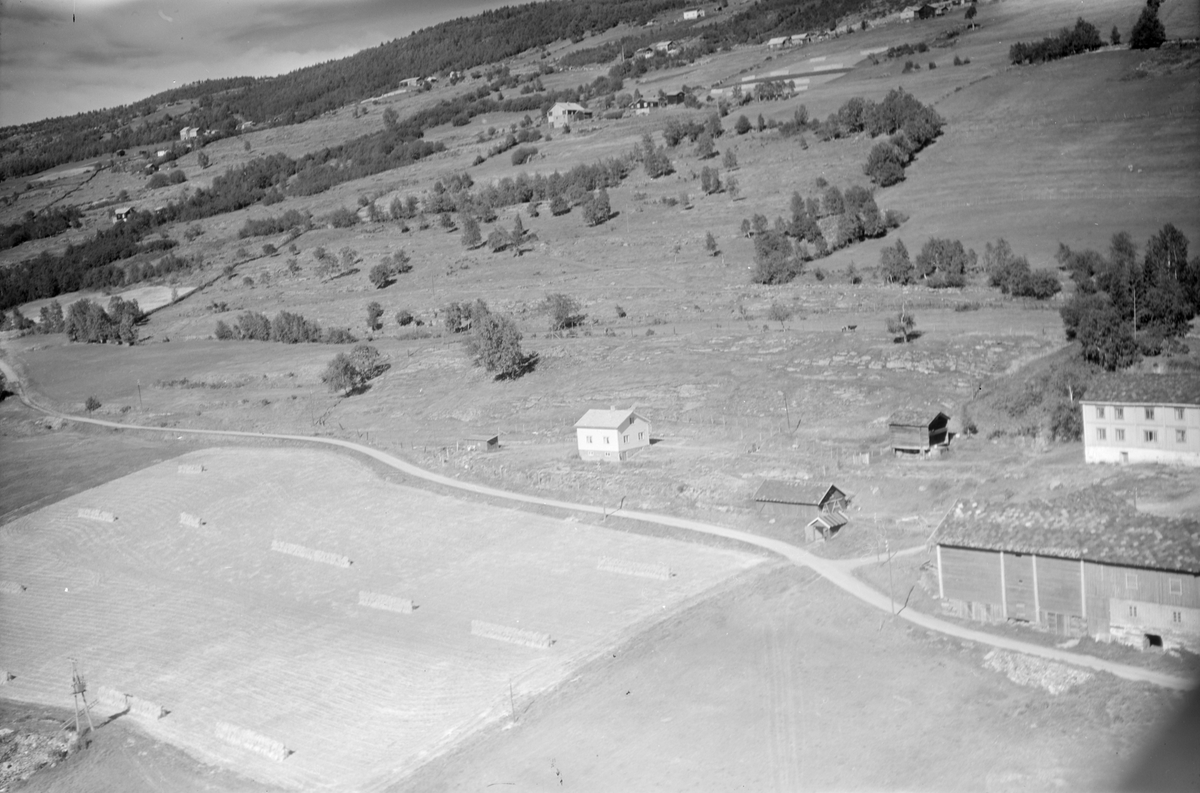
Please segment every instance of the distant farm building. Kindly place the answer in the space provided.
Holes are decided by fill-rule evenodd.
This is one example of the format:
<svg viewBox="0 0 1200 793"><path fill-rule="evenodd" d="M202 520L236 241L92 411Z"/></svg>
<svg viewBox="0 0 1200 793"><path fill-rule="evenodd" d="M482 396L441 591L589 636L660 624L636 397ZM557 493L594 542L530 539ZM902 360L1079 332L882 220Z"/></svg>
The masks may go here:
<svg viewBox="0 0 1200 793"><path fill-rule="evenodd" d="M638 49L635 53L635 57L643 59L652 59L657 51L652 47L645 47L647 48Z"/></svg>
<svg viewBox="0 0 1200 793"><path fill-rule="evenodd" d="M701 9L690 9L684 11L683 18L685 21L692 20L696 20L705 17L705 10Z"/></svg>
<svg viewBox="0 0 1200 793"><path fill-rule="evenodd" d="M115 210L113 216L113 223L123 223L127 221L131 214L135 211L135 207L123 207Z"/></svg>
<svg viewBox="0 0 1200 793"><path fill-rule="evenodd" d="M844 512L849 502L845 492L833 485L775 480L765 480L753 497L761 515L803 524L806 541L811 542L818 538L829 539L849 521Z"/></svg>
<svg viewBox="0 0 1200 793"><path fill-rule="evenodd" d="M591 112L577 103L559 102L553 105L547 115L550 125L555 128L560 128L578 120L589 119L593 116Z"/></svg>
<svg viewBox="0 0 1200 793"><path fill-rule="evenodd" d="M604 460L615 462L626 459L641 449L650 445L650 427L648 421L632 409L621 410L612 408L607 410L597 409L588 410L575 424L580 457L585 460Z"/></svg>
<svg viewBox="0 0 1200 793"><path fill-rule="evenodd" d="M654 99L640 98L632 104L635 115L648 115L652 109L656 109L660 106L658 101Z"/></svg>
<svg viewBox="0 0 1200 793"><path fill-rule="evenodd" d="M893 414L888 420L891 448L895 454L920 454L927 457L930 453L939 453L949 445L948 416L940 411L913 409L903 409Z"/></svg>
<svg viewBox="0 0 1200 793"><path fill-rule="evenodd" d="M669 55L676 55L682 52L681 46L673 40L664 40L651 45L652 49L657 53Z"/></svg>
<svg viewBox="0 0 1200 793"><path fill-rule="evenodd" d="M917 19L924 20L934 17L938 13L938 9L932 5L927 3L907 7L901 11L900 18L904 21L913 21Z"/></svg>
<svg viewBox="0 0 1200 793"><path fill-rule="evenodd" d="M498 434L484 434L467 435L463 439L464 447L469 451L477 451L488 452L497 451L500 447Z"/></svg>
<svg viewBox="0 0 1200 793"><path fill-rule="evenodd" d="M1183 648L1200 652L1200 522L1167 519L1138 512L1115 498L1096 495L1083 504L1065 505L1035 502L1021 504L958 502L935 532L939 595L945 613L980 621L1024 623L1055 634L1092 637L1105 642L1114 640L1142 648Z"/></svg>
<svg viewBox="0 0 1200 793"><path fill-rule="evenodd" d="M1200 467L1200 375L1132 375L1114 376L1094 383L1081 401L1084 427L1083 436L1086 463L1167 463Z"/></svg>
<svg viewBox="0 0 1200 793"><path fill-rule="evenodd" d="M681 90L670 93L662 93L660 96L660 100L663 104L668 106L675 105L680 105L685 103L687 97L687 93Z"/></svg>
<svg viewBox="0 0 1200 793"><path fill-rule="evenodd" d="M180 140L185 142L189 140L196 139L199 135L199 127L185 127L180 130Z"/></svg>

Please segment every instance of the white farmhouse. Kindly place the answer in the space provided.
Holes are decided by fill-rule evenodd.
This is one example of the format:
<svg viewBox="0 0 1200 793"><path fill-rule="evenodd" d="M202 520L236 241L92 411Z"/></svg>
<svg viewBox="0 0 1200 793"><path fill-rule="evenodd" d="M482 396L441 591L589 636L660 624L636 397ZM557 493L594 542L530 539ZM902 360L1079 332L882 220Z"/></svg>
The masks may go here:
<svg viewBox="0 0 1200 793"><path fill-rule="evenodd" d="M558 129L579 119L590 119L592 115L590 111L577 103L563 102L556 102L546 114L551 127Z"/></svg>
<svg viewBox="0 0 1200 793"><path fill-rule="evenodd" d="M1086 463L1160 463L1200 467L1200 376L1192 374L1154 374L1111 376L1093 384L1081 400Z"/></svg>
<svg viewBox="0 0 1200 793"><path fill-rule="evenodd" d="M685 21L692 20L696 20L705 17L705 9L689 9L684 11L683 18Z"/></svg>
<svg viewBox="0 0 1200 793"><path fill-rule="evenodd" d="M619 410L590 409L575 425L580 458L586 460L605 460L615 462L625 459L650 444L650 426L647 420L632 409Z"/></svg>

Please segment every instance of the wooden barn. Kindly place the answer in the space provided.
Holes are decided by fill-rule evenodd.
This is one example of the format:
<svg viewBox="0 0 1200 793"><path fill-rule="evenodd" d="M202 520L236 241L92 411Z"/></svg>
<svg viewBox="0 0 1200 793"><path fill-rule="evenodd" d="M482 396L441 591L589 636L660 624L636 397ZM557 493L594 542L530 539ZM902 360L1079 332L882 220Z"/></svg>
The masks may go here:
<svg viewBox="0 0 1200 793"><path fill-rule="evenodd" d="M481 434L468 435L463 437L463 444L468 451L474 450L475 451L490 452L497 451L500 447L498 434L489 434L485 433Z"/></svg>
<svg viewBox="0 0 1200 793"><path fill-rule="evenodd" d="M848 503L847 494L834 485L776 480L765 480L754 496L759 513L765 516L803 524L806 540L810 542L818 538L828 539L837 533L849 520L844 513Z"/></svg>
<svg viewBox="0 0 1200 793"><path fill-rule="evenodd" d="M927 457L930 453L939 453L949 446L949 416L940 411L908 408L895 412L888 420L891 448L896 455L907 454L920 454Z"/></svg>
<svg viewBox="0 0 1200 793"><path fill-rule="evenodd" d="M1065 636L1089 636L1102 641L1117 641L1139 647L1181 648L1200 652L1200 521L1169 519L1138 512L1115 497L1093 493L1072 503L1033 502L1020 504L959 501L935 531L939 596L945 613L981 621L1020 623Z"/></svg>

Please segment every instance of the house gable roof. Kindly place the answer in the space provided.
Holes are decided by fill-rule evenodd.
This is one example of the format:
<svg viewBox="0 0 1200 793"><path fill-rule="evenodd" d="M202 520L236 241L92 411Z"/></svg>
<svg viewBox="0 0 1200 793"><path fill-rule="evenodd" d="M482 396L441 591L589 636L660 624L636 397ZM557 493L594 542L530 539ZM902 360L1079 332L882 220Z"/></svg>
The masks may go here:
<svg viewBox="0 0 1200 793"><path fill-rule="evenodd" d="M571 102L557 102L552 107L550 111L552 113L557 112L587 112L586 108L579 104Z"/></svg>
<svg viewBox="0 0 1200 793"><path fill-rule="evenodd" d="M636 412L633 408L621 410L617 409L589 409L575 424L575 428L600 429L616 429L623 425L627 420L638 419L645 421L647 420Z"/></svg>
<svg viewBox="0 0 1200 793"><path fill-rule="evenodd" d="M831 484L812 482L791 482L780 480L764 480L754 497L755 501L760 502L819 506L826 502L833 493L845 495L843 491Z"/></svg>
<svg viewBox="0 0 1200 793"><path fill-rule="evenodd" d="M1170 519L1138 512L1116 496L1094 489L1061 502L991 503L963 500L956 503L934 533L936 544L976 549L1031 554L1200 575L1200 521Z"/></svg>
<svg viewBox="0 0 1200 793"><path fill-rule="evenodd" d="M1136 375L1115 375L1099 379L1091 384L1081 402L1092 404L1101 403L1200 405L1200 374L1140 374Z"/></svg>

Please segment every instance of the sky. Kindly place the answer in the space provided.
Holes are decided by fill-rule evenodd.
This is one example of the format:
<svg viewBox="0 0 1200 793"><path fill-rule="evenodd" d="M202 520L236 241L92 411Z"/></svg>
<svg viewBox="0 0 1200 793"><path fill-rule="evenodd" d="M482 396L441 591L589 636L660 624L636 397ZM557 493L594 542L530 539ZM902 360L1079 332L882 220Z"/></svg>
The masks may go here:
<svg viewBox="0 0 1200 793"><path fill-rule="evenodd" d="M209 78L277 75L308 65L342 57L447 20L513 4L518 0L186 0L0 0L0 127L128 103L171 88Z"/></svg>

